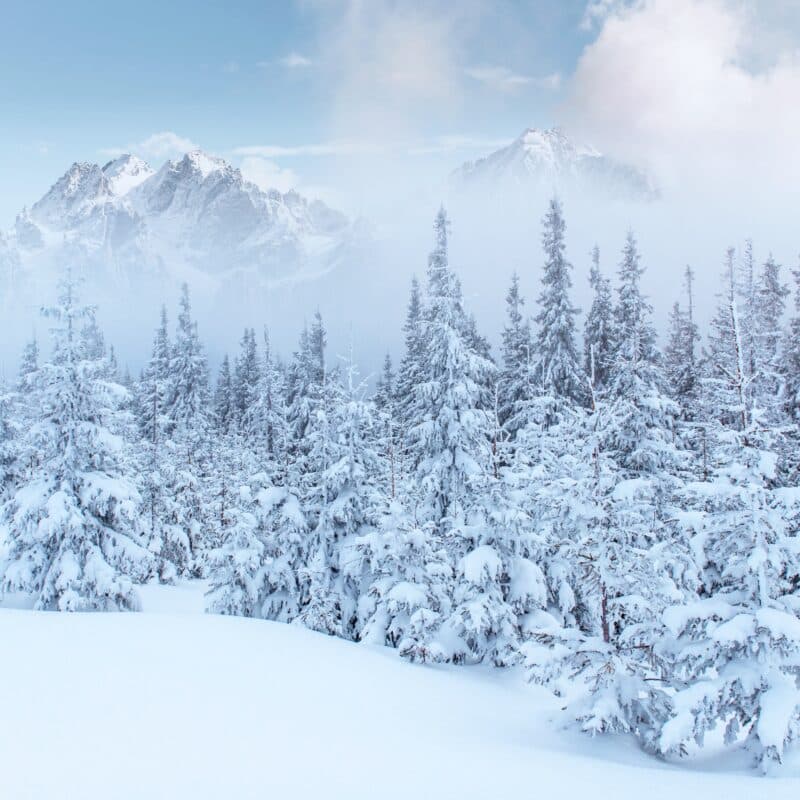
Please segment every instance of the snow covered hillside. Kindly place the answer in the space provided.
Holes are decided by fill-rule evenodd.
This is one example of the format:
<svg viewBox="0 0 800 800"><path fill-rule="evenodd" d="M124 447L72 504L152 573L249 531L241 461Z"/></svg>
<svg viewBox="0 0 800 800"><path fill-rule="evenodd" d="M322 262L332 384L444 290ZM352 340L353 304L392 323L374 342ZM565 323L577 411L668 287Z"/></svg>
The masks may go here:
<svg viewBox="0 0 800 800"><path fill-rule="evenodd" d="M591 739L553 726L557 705L546 691L524 684L515 674L487 669L419 666L405 663L392 650L348 643L294 626L262 621L202 615L202 583L170 587L143 587L145 614L59 614L0 609L0 636L4 653L0 697L4 723L0 728L0 795L17 800L113 800L294 797L299 798L473 798L483 800L541 795L551 798L708 798L797 797L800 765L790 761L780 778L762 781L743 763L710 763L692 770L663 764L638 751L629 739Z"/></svg>

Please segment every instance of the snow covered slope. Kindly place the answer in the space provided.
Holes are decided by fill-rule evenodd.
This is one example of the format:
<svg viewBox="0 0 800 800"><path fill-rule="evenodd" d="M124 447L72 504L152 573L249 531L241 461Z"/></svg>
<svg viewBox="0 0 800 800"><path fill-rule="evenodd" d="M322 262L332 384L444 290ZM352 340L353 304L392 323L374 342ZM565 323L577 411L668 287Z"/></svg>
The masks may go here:
<svg viewBox="0 0 800 800"><path fill-rule="evenodd" d="M649 176L634 167L614 160L589 147L577 144L567 137L561 129L528 129L509 145L475 162L467 162L452 174L453 186L463 189L478 189L543 188L549 190L589 189L596 192L629 200L651 200L657 196L657 191Z"/></svg>
<svg viewBox="0 0 800 800"><path fill-rule="evenodd" d="M12 251L23 273L38 280L49 268L68 261L81 267L88 276L103 278L116 285L139 281L144 276L179 280L208 277L214 284L245 277L251 286L297 280L329 270L341 262L342 250L357 237L348 218L317 200L309 200L294 192L264 191L244 179L240 171L223 160L198 150L163 165L157 172L136 155L124 155L102 166L86 162L74 163L40 200L19 214L14 228L0 245L0 268L5 260L4 249Z"/></svg>
<svg viewBox="0 0 800 800"><path fill-rule="evenodd" d="M392 651L348 643L293 626L200 614L202 597L195 587L144 587L144 608L161 614L63 614L0 610L0 638L4 655L0 669L0 796L17 800L159 800L292 797L303 799L469 798L489 800L518 797L690 800L694 798L795 798L800 790L799 765L790 763L780 779L755 778L744 764L714 764L701 771L659 764L623 739L592 739L555 729L551 720L558 706L544 691L521 683L517 676L481 668L436 668L406 664Z"/></svg>

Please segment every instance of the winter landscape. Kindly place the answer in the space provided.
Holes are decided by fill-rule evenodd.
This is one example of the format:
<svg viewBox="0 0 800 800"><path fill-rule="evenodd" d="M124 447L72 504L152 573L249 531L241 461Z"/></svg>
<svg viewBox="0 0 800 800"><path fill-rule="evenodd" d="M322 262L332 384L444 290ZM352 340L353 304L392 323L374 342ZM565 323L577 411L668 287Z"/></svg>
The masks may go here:
<svg viewBox="0 0 800 800"><path fill-rule="evenodd" d="M26 5L10 3L0 96L15 113L0 136L3 190L0 201L0 629L0 796L19 799L169 798L502 798L543 794L558 798L796 798L800 787L800 284L794 133L800 124L800 9L781 0L613 0L488 4L313 2L160 7L145 0L137 8L109 5L101 25L91 3L48 4L44 20Z"/></svg>

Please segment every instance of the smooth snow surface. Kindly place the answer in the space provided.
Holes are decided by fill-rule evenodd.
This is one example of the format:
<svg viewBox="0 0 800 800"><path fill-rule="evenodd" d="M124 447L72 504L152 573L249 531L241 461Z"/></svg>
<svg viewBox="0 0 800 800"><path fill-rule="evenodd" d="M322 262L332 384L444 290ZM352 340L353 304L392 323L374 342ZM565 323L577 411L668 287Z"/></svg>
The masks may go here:
<svg viewBox="0 0 800 800"><path fill-rule="evenodd" d="M202 585L145 588L141 596L146 613L140 614L60 614L0 609L0 640L5 654L0 669L0 797L16 800L156 800L289 797L318 799L471 798L486 800L529 797L658 800L796 798L800 792L796 760L775 780L755 777L742 762L706 765L706 770L664 765L643 754L627 739L589 739L576 733L559 731L550 720L559 707L544 691L521 683L517 676L481 668L436 668L406 664L391 650L347 643L289 625L200 614Z"/></svg>

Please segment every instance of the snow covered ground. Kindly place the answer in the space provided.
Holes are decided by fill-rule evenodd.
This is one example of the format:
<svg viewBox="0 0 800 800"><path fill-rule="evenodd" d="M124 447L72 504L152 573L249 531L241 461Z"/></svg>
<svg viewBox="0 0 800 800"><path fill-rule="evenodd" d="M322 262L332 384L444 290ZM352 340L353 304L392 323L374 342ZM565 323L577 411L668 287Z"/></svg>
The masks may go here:
<svg viewBox="0 0 800 800"><path fill-rule="evenodd" d="M406 664L391 651L332 639L301 628L260 621L203 615L202 584L144 588L144 614L60 614L0 609L0 797L15 800L241 799L246 798L471 798L490 800L530 797L658 800L796 798L800 793L800 759L796 754L777 779L754 776L741 757L712 760L700 766L672 766L655 761L626 739L591 739L557 725L558 703L544 691L523 683L517 675L481 668L429 667Z"/></svg>

